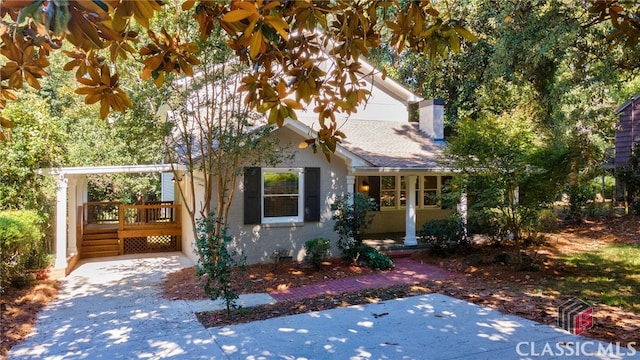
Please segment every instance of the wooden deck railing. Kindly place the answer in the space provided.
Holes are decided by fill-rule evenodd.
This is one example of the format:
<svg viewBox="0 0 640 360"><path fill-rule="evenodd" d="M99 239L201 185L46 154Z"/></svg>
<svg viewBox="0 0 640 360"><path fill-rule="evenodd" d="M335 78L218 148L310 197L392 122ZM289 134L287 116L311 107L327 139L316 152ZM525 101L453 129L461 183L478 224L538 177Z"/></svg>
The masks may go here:
<svg viewBox="0 0 640 360"><path fill-rule="evenodd" d="M119 219L119 206L123 204L120 202L87 202L85 206L86 206L86 213L85 224L113 224L118 223Z"/></svg>
<svg viewBox="0 0 640 360"><path fill-rule="evenodd" d="M119 230L145 229L172 226L180 226L181 223L180 218L179 205L175 205L168 203L160 203L158 204L134 205L121 205L119 208Z"/></svg>
<svg viewBox="0 0 640 360"><path fill-rule="evenodd" d="M180 205L175 205L171 202L157 202L140 205L123 205L122 203L110 202L98 203L86 203L87 215L86 221L82 221L84 228L111 228L118 233L119 254L147 252L160 250L181 251L180 237L182 232L181 228Z"/></svg>

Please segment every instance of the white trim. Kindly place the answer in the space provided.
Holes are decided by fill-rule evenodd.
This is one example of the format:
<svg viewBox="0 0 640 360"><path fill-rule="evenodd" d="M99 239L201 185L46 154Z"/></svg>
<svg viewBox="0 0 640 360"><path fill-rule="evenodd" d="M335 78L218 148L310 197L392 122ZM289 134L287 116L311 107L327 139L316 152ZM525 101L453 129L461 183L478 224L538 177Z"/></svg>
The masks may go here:
<svg viewBox="0 0 640 360"><path fill-rule="evenodd" d="M133 165L111 166L98 166L76 167L46 168L36 170L36 174L51 175L62 175L60 176L75 175L106 174L111 173L137 173L160 172L166 172L174 170L185 171L187 166L175 164L151 164L149 165Z"/></svg>
<svg viewBox="0 0 640 360"><path fill-rule="evenodd" d="M362 58L358 58L364 73L373 73L374 78L373 81L375 86L393 96L402 102L406 104L423 101L425 98L420 97L398 82L397 82L388 76L384 79L382 77L382 72ZM365 77L365 81L370 83L372 82L370 77Z"/></svg>

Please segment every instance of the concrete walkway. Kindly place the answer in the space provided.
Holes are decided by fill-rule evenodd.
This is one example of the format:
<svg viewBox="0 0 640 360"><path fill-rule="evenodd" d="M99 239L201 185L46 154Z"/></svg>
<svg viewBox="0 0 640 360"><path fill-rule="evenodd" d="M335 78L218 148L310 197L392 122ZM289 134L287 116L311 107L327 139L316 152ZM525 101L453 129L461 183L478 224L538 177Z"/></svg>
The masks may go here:
<svg viewBox="0 0 640 360"><path fill-rule="evenodd" d="M563 358L568 355L572 359L639 359L640 355L634 348L628 349L569 334L559 329L495 311L439 294L430 294L372 304L277 318L245 324L205 329L197 320L193 312L222 308L222 304L209 301L172 301L159 297L159 284L166 273L194 264L178 252L143 256L107 258L82 263L64 282L57 299L40 313L35 333L23 343L13 348L9 354L10 359L288 359L506 359ZM367 280L369 284L385 286L394 281L401 283L423 278L436 279L453 275L405 259L397 261L398 267L392 274L380 273ZM241 304L248 306L272 302L281 294L252 294L241 297ZM344 283L326 283L322 291L336 291L346 289ZM292 289L289 298L297 298L292 294L300 292ZM352 286L361 286L364 282L352 282Z"/></svg>

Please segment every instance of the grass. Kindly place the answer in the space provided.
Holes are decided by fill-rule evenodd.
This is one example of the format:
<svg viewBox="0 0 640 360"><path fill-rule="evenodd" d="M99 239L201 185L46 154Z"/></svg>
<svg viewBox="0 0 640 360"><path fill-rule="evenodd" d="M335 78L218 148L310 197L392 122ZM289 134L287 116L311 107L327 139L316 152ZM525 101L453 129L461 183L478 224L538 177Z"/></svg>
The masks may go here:
<svg viewBox="0 0 640 360"><path fill-rule="evenodd" d="M640 302L638 296L640 292L640 244L617 244L615 245L607 245L593 250L575 253L563 257L568 270L563 277L553 280L556 284L555 288L559 289L563 294L576 296L588 301L597 302L612 306L618 306L636 313L640 313Z"/></svg>

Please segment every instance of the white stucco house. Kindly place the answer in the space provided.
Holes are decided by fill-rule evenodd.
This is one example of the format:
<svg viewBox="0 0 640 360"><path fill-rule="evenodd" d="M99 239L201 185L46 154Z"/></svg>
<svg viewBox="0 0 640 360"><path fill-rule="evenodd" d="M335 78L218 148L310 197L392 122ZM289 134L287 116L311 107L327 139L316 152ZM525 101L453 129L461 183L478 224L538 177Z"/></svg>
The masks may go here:
<svg viewBox="0 0 640 360"><path fill-rule="evenodd" d="M330 206L338 194L362 192L373 198L380 207L367 231L371 234L401 233L406 246L417 245L416 233L427 220L447 217L455 210L443 208L435 199L451 178L452 173L437 163L445 147L442 99L424 100L391 79L374 76L368 80L371 85L371 96L367 104L343 121L341 129L347 136L337 148L330 162L320 153L313 153L311 149L297 149L291 160L273 167L255 166L245 168L238 184L229 217L229 234L234 237L233 246L246 257L248 263L269 262L275 250L287 249L296 261L304 259L304 242L320 236L333 241L332 255L339 256ZM56 268L72 268L74 261L81 257L122 255L128 253L162 251L181 251L195 261L193 230L186 219L188 215L175 186L188 186L190 181L177 181L171 171L178 171L178 180L189 174L179 164L106 167L43 169L42 173L58 176L58 205L56 225ZM104 223L115 229L110 242L90 233L87 218L92 218L90 207L99 205L86 203L86 175L96 173L123 172L150 172L163 172L163 203L110 208L102 206L102 213L116 214L113 221ZM314 136L315 114L302 111L298 115L299 121L287 120L283 126L272 131L269 136L278 137L280 144L290 144L293 149L304 140ZM172 224L170 229L157 230L168 224ZM204 196L197 188L194 196ZM462 199L461 209L467 206Z"/></svg>

